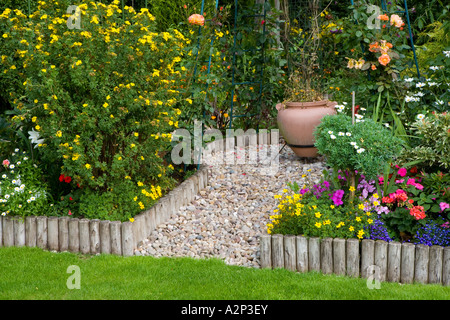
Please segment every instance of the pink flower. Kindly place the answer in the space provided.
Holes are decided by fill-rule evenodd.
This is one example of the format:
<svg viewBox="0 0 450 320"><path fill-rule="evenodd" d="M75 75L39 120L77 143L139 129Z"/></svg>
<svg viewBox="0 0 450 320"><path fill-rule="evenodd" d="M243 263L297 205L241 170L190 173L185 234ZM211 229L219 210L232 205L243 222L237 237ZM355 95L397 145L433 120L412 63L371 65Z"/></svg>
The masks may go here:
<svg viewBox="0 0 450 320"><path fill-rule="evenodd" d="M404 24L404 23L400 16L393 14L390 18L390 23L391 25L395 25L395 27L399 28L403 26Z"/></svg>
<svg viewBox="0 0 450 320"><path fill-rule="evenodd" d="M69 209L68 215L72 215L71 209L70 211Z"/></svg>
<svg viewBox="0 0 450 320"><path fill-rule="evenodd" d="M408 171L404 168L400 168L397 173L400 177L402 177L406 176L407 172Z"/></svg>
<svg viewBox="0 0 450 320"><path fill-rule="evenodd" d="M6 167L9 166L10 162L8 159L4 159L6 160L3 160L2 164L4 164L2 165Z"/></svg>
<svg viewBox="0 0 450 320"><path fill-rule="evenodd" d="M440 205L441 212L442 212L446 209L450 208L450 205L449 204L444 202L440 202L439 207Z"/></svg>
<svg viewBox="0 0 450 320"><path fill-rule="evenodd" d="M410 213L416 220L420 220L425 218L426 217L424 209L422 206L415 206L410 209Z"/></svg>

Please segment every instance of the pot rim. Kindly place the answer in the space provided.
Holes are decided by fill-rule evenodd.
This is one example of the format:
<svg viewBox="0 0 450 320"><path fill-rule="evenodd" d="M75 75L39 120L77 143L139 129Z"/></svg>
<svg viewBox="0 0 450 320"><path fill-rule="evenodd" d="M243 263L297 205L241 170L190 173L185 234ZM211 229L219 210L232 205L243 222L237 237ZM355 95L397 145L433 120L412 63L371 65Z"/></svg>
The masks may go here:
<svg viewBox="0 0 450 320"><path fill-rule="evenodd" d="M338 103L334 101L326 100L321 100L321 101L301 102L291 102L293 101L288 102L284 102L279 104L281 108L316 108L325 107L327 108L336 106Z"/></svg>

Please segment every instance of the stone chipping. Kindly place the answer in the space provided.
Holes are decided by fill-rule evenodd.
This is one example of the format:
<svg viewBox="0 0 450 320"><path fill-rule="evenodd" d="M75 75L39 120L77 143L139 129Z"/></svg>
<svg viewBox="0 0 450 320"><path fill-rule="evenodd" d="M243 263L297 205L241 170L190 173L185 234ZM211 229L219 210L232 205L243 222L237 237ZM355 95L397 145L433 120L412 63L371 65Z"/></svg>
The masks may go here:
<svg viewBox="0 0 450 320"><path fill-rule="evenodd" d="M135 250L135 255L162 257L220 258L227 264L258 268L260 267L259 254L259 236L266 233L266 225L277 206L277 201L274 196L283 192L289 182L305 183L302 174L307 174L313 182L318 182L325 167L323 158L307 159L297 157L290 148L281 143L271 152L268 146L237 148L224 152L218 152L202 161L208 168L209 185L199 192L189 204L182 207L165 222L159 225ZM272 167L261 159L265 159L260 154L269 155L266 159L272 160ZM277 151L281 149L276 160ZM254 155L258 155L255 162Z"/></svg>

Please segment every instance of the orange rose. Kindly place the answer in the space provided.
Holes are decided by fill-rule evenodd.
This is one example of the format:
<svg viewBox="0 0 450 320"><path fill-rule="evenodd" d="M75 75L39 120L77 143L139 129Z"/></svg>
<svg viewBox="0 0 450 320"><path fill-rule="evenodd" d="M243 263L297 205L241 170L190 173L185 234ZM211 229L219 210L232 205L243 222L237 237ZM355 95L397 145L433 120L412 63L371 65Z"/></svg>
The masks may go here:
<svg viewBox="0 0 450 320"><path fill-rule="evenodd" d="M199 25L203 26L205 21L205 19L202 15L198 14L192 14L188 19L188 20L190 24Z"/></svg>
<svg viewBox="0 0 450 320"><path fill-rule="evenodd" d="M376 70L377 69L375 65L373 63L371 67L372 70Z"/></svg>
<svg viewBox="0 0 450 320"><path fill-rule="evenodd" d="M378 18L380 20L385 21L389 21L389 19L388 15L384 14L383 15L379 15Z"/></svg>
<svg viewBox="0 0 450 320"><path fill-rule="evenodd" d="M386 66L391 60L389 55L387 54L382 54L378 59L379 63L384 66Z"/></svg>
<svg viewBox="0 0 450 320"><path fill-rule="evenodd" d="M369 51L372 52L377 52L379 48L379 44L380 43L376 42L369 45Z"/></svg>

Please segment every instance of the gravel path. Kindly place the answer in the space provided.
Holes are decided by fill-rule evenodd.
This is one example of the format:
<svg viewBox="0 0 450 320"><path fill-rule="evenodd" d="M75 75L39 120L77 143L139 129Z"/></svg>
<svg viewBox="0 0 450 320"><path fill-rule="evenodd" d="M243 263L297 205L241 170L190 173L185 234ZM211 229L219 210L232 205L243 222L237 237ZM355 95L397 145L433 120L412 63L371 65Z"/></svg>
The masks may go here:
<svg viewBox="0 0 450 320"><path fill-rule="evenodd" d="M135 251L135 255L149 255L157 257L184 257L205 258L214 257L222 259L228 264L259 268L259 235L266 233L266 226L277 205L274 195L281 194L287 182L302 182L301 175L306 173L311 174L313 180L318 180L325 166L321 158L311 160L299 159L286 145L280 153L277 170L274 175L260 174L268 166L259 161L255 164L249 164L249 154L248 149L253 147L239 148L224 155L234 156L236 161L240 158L239 154L245 150L247 164L233 165L223 164L223 154L217 154L207 161L209 169L209 183L208 187L195 196L195 200L185 207L181 207L178 212L163 224L159 225L151 234Z"/></svg>

